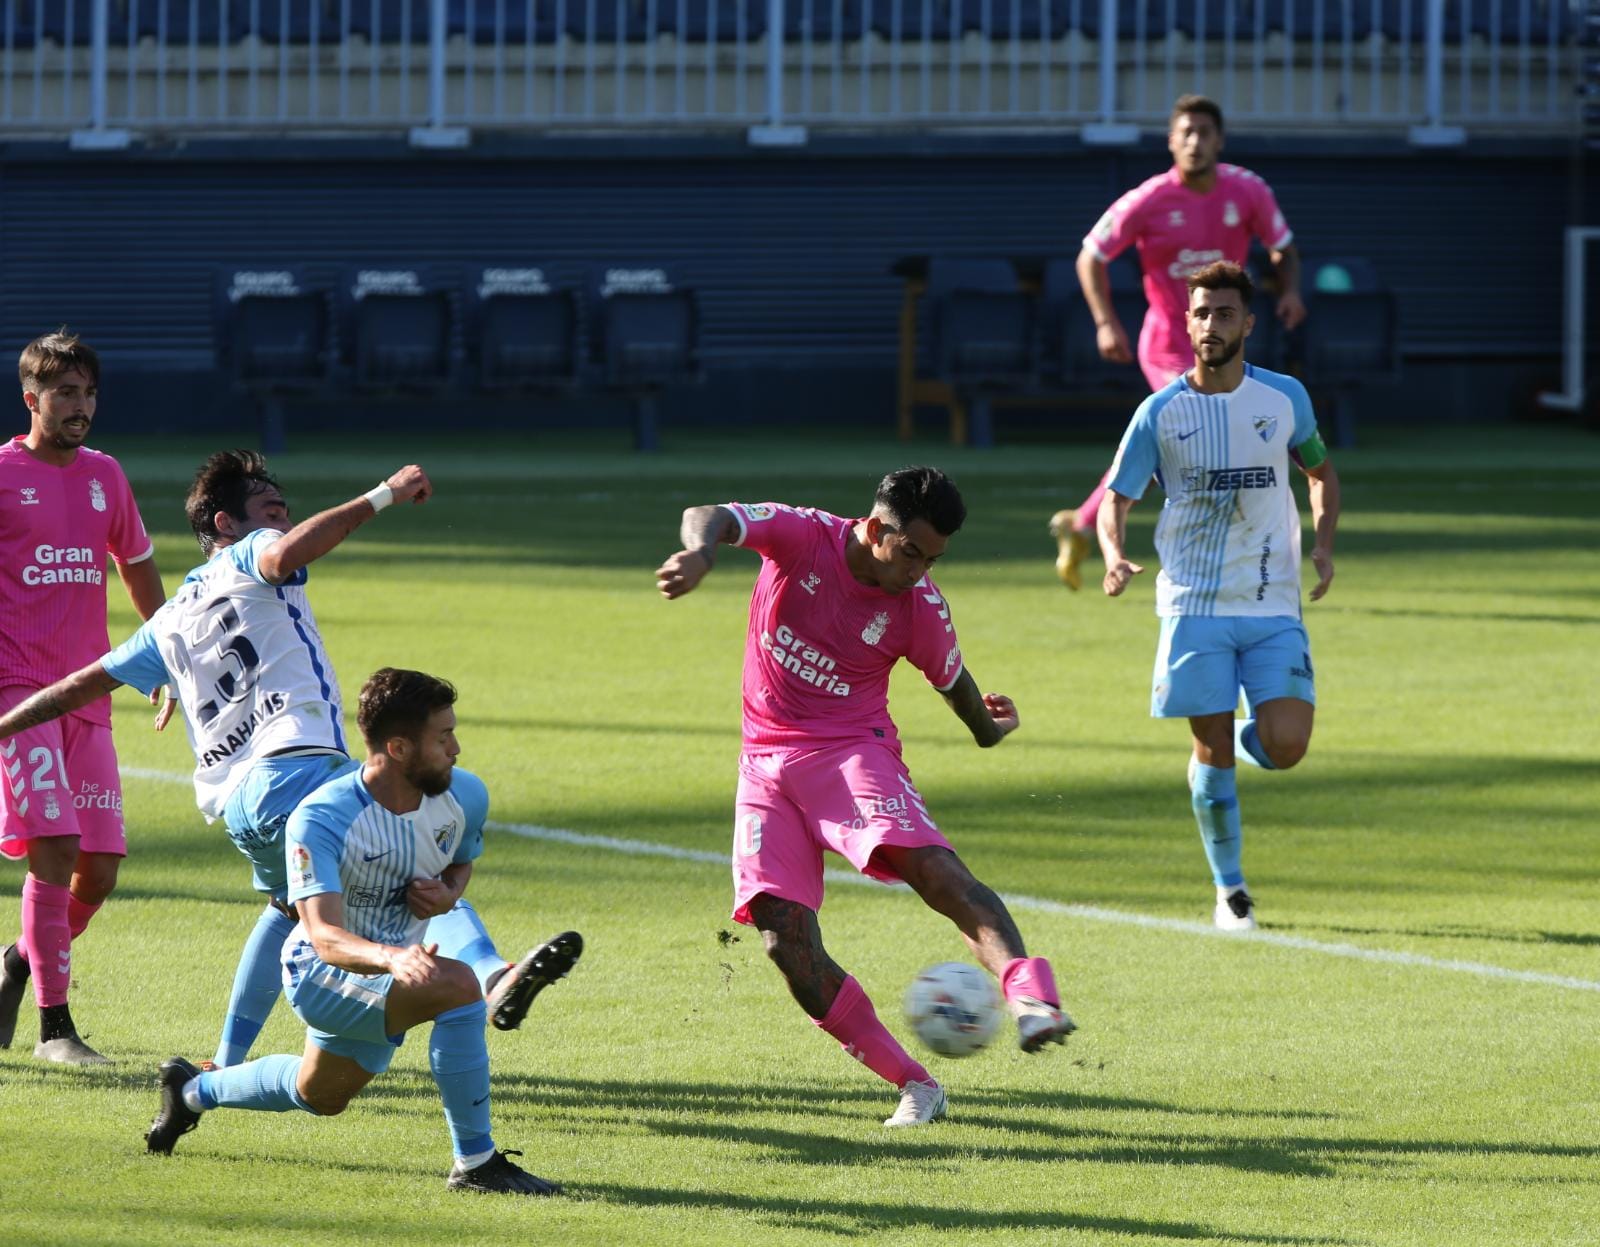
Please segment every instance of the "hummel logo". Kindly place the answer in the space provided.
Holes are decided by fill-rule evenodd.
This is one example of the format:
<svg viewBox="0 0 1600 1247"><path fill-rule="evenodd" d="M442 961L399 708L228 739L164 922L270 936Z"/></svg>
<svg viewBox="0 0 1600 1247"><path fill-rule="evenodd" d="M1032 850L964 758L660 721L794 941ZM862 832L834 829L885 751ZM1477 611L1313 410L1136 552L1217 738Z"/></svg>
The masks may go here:
<svg viewBox="0 0 1600 1247"><path fill-rule="evenodd" d="M371 862L387 855L393 850L385 850L384 852L363 855L364 862Z"/></svg>
<svg viewBox="0 0 1600 1247"><path fill-rule="evenodd" d="M816 591L817 586L821 583L821 577L815 573L810 573L801 584L801 588L809 594L814 596Z"/></svg>
<svg viewBox="0 0 1600 1247"><path fill-rule="evenodd" d="M25 506L30 505L39 505L40 501L37 497L37 491L36 487L22 487L20 491L22 498L21 505Z"/></svg>
<svg viewBox="0 0 1600 1247"><path fill-rule="evenodd" d="M1196 428L1192 429L1185 433L1181 433L1177 435L1177 440L1184 441L1198 433L1200 429L1198 425Z"/></svg>

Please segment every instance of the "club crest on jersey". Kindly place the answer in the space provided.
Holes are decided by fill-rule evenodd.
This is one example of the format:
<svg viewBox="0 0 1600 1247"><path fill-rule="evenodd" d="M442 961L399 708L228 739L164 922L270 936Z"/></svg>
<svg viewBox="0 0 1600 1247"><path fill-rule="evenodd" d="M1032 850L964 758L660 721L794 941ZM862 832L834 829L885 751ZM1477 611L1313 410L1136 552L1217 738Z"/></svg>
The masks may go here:
<svg viewBox="0 0 1600 1247"><path fill-rule="evenodd" d="M455 821L451 820L439 828L435 835L436 846L443 852L449 841L456 831L457 825Z"/></svg>
<svg viewBox="0 0 1600 1247"><path fill-rule="evenodd" d="M1168 213L1168 222L1170 227L1177 228L1184 227L1185 221L1183 211L1174 209Z"/></svg>
<svg viewBox="0 0 1600 1247"><path fill-rule="evenodd" d="M1241 219L1237 204L1230 200L1225 205L1223 220L1226 227L1235 229L1240 223Z"/></svg>
<svg viewBox="0 0 1600 1247"><path fill-rule="evenodd" d="M43 799L41 811L45 819L55 822L59 817L62 810L54 794L47 794Z"/></svg>
<svg viewBox="0 0 1600 1247"><path fill-rule="evenodd" d="M97 478L91 478L89 483L90 503L93 509L98 512L104 512L107 508L106 494L102 485Z"/></svg>
<svg viewBox="0 0 1600 1247"><path fill-rule="evenodd" d="M32 486L25 486L20 489L22 506L36 505L40 505L40 500L37 496L37 488Z"/></svg>
<svg viewBox="0 0 1600 1247"><path fill-rule="evenodd" d="M887 612L878 612L861 632L861 640L870 645L877 645L882 638L890 621L890 617Z"/></svg>
<svg viewBox="0 0 1600 1247"><path fill-rule="evenodd" d="M1255 430L1264 442L1270 443L1277 430L1278 424L1278 416L1257 416L1252 419Z"/></svg>

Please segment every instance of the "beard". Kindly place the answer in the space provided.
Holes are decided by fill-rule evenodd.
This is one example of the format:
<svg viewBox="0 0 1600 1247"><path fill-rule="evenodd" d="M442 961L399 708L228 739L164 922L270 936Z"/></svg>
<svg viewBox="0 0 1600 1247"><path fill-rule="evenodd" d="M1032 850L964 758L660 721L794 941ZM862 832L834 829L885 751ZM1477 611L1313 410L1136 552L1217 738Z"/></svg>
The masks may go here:
<svg viewBox="0 0 1600 1247"><path fill-rule="evenodd" d="M1242 335L1230 343L1224 343L1219 346L1209 348L1217 353L1209 357L1204 352L1207 348L1203 347L1197 348L1196 355L1207 367L1216 368L1225 365L1234 359L1241 351L1244 339Z"/></svg>
<svg viewBox="0 0 1600 1247"><path fill-rule="evenodd" d="M453 776L453 764L447 764L443 769L408 768L405 773L406 780L426 796L435 797L442 795L449 790Z"/></svg>

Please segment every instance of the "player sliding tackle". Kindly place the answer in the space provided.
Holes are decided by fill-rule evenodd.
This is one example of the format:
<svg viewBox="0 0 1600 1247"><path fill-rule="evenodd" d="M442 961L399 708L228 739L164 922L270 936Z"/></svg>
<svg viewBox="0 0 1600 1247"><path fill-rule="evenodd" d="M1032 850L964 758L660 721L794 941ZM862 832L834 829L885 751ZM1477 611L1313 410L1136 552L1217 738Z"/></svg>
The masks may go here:
<svg viewBox="0 0 1600 1247"><path fill-rule="evenodd" d="M214 1064L224 1067L243 1061L280 993L280 952L296 917L288 903L283 829L290 812L320 785L356 767L346 751L341 694L306 595L309 567L393 502L424 503L433 489L422 468L409 464L366 493L290 526L288 504L259 454L225 450L210 457L196 475L185 508L206 559L137 633L116 650L31 697L0 718L0 739L72 711L126 683L145 691L175 684L197 764L194 775L197 804L208 820L223 819L229 836L252 865L254 887L269 898L241 955ZM470 905L437 919L437 924L463 928L437 936L461 941L489 994L494 1023L501 1030L517 1027L538 989L567 973L581 951L582 939L570 931L535 949L513 968L500 957ZM21 985L0 978L0 1026L15 1016Z"/></svg>
<svg viewBox="0 0 1600 1247"><path fill-rule="evenodd" d="M495 1148L491 1133L489 1059L484 1035L485 1003L472 967L451 956L457 950L427 941L430 918L448 914L467 886L480 853L489 796L481 779L457 768L455 690L449 683L420 672L385 668L375 673L361 690L357 720L368 750L365 764L325 785L298 806L287 825L288 899L301 914L284 953L284 975L290 1004L309 1029L303 1056L274 1055L224 1070L203 1072L177 1056L161 1066L161 1108L145 1138L150 1152L170 1153L179 1137L197 1126L202 1112L220 1107L336 1116L373 1077L386 1070L406 1031L430 1022L429 1062L441 1096L456 1158L446 1184L452 1189L532 1195L556 1194L561 1188L524 1171Z"/></svg>
<svg viewBox="0 0 1600 1247"><path fill-rule="evenodd" d="M890 669L903 656L920 669L985 748L997 744L1018 726L1017 710L1008 696L982 693L964 665L946 602L928 575L966 516L957 487L935 468L915 467L891 473L881 481L870 516L855 520L775 503L732 503L691 508L682 516L682 548L655 573L661 593L672 600L692 591L711 569L719 543L753 548L764 560L751 598L743 680L743 730L734 833L735 920L759 928L767 950L800 1006L850 1053L903 1092L888 1126L922 1125L946 1114L945 1090L884 1028L862 988L823 949L817 912L823 900L823 850L833 850L870 878L904 882L958 926L978 960L999 978L1026 1052L1063 1039L1075 1026L1062 1009L1049 962L1026 954L1021 936L1001 899L971 874L933 822L905 766L886 700Z"/></svg>

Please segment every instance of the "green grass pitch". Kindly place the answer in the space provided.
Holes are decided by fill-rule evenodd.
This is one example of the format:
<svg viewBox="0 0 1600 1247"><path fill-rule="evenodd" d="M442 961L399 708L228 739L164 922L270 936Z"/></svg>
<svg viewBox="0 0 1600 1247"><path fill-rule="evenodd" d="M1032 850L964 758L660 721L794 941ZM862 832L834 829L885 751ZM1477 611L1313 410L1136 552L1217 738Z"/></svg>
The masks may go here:
<svg viewBox="0 0 1600 1247"><path fill-rule="evenodd" d="M342 1118L215 1112L165 1160L143 1154L159 1060L210 1055L239 947L257 913L241 858L193 810L182 732L152 735L141 699L117 695L131 850L118 891L75 950L73 1008L88 1039L117 1060L105 1071L48 1069L31 1060L35 1009L25 1002L16 1048L0 1054L0 1240L6 1247L159 1244L1243 1243L1292 1247L1600 1242L1600 933L1595 882L1600 704L1600 441L1562 428L1507 428L1380 431L1341 455L1345 504L1332 593L1307 611L1322 698L1311 754L1292 774L1241 774L1246 865L1268 939L1206 935L1212 891L1184 787L1185 728L1147 718L1153 571L1117 602L1056 583L1045 519L1089 489L1106 452L1085 442L973 452L852 435L802 451L774 436L672 435L659 457L635 457L621 435L321 444L306 436L275 464L298 517L351 496L413 458L435 477L434 502L387 512L314 568L313 600L348 698L376 665L415 665L458 682L463 763L489 780L496 823L470 892L508 955L569 926L589 943L577 972L541 997L521 1032L491 1035L497 1141L569 1194L521 1202L446 1193L449 1146L419 1033ZM1051 956L1080 1031L1064 1048L1024 1057L1010 1035L969 1061L927 1060L951 1092L949 1121L920 1131L882 1130L895 1096L801 1015L752 936L726 918L740 662L754 556L728 550L700 592L670 605L655 596L651 571L673 549L683 506L741 496L861 511L881 471L917 459L942 463L964 488L971 516L938 573L979 685L1017 698L1023 726L997 749L982 752L916 673L902 666L891 693L909 764L935 816L980 877L1011 897L1030 950ZM822 912L827 943L904 1039L899 997L919 966L965 955L956 933L905 893L838 883ZM132 475L170 589L196 560L180 498L207 445L107 439ZM303 1034L281 1004L256 1051L299 1051ZM533 839L512 828L550 828L692 853L623 852L611 841ZM21 870L0 869L0 940L15 932ZM1132 548L1153 558L1149 504L1134 511ZM112 588L113 640L132 630L126 598Z"/></svg>

